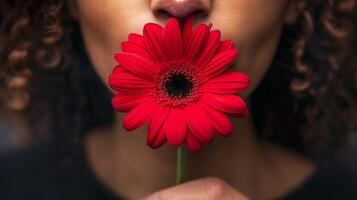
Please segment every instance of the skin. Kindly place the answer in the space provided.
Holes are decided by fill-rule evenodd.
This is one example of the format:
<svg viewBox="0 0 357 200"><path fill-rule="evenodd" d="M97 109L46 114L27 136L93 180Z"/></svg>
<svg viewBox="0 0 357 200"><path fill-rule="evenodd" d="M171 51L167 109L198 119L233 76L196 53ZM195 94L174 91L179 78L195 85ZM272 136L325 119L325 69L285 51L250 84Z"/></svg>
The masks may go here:
<svg viewBox="0 0 357 200"><path fill-rule="evenodd" d="M316 167L313 163L297 154L256 138L255 131L251 116L240 119L232 119L235 126L235 133L228 139L217 138L211 143L205 146L201 153L188 155L188 179L193 181L175 187L176 154L175 150L167 145L157 150L153 150L146 146L146 126L127 134L121 125L123 114L115 113L115 123L111 126L91 130L91 134L84 140L85 149L89 164L95 176L109 189L114 193L129 199L212 199L270 199L280 197L296 188L306 180L314 171ZM269 68L276 50L283 26L294 23L298 16L297 8L299 2L286 0L196 0L201 5L196 16L196 23L213 23L213 27L221 30L223 39L233 39L241 54L232 67L247 74L252 79L251 87L243 94L249 105L249 98L262 79ZM105 0L100 3L90 0L78 0L68 2L72 15L80 24L85 44L92 63L100 78L106 83L107 78L115 64L113 57L114 53L118 51L120 42L127 39L127 35L132 32L141 33L143 25L148 22L164 24L168 17L177 15L164 6L161 0ZM172 1L177 4L190 0Z"/></svg>

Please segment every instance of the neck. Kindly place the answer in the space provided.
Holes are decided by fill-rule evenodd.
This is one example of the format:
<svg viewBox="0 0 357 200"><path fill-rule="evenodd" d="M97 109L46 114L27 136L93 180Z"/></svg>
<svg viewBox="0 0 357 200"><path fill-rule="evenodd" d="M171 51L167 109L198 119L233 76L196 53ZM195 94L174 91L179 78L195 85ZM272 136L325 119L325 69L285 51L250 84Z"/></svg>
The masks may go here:
<svg viewBox="0 0 357 200"><path fill-rule="evenodd" d="M203 147L202 151L198 153L188 153L187 168L187 180L212 176L221 177L240 191L254 199L265 199L268 193L273 198L289 190L289 186L296 185L302 182L313 170L313 165L299 156L274 146L266 142L259 141L256 137L252 118L231 118L236 127L233 135L228 138L216 137L213 142ZM91 134L85 141L88 158L93 171L106 186L115 192L130 199L137 199L153 192L175 184L176 162L176 150L168 145L158 149L154 150L146 145L146 126L129 133L122 128L122 122L123 114L116 113L115 122L110 129L95 132L109 132L109 134ZM290 175L292 169L296 169L296 175ZM273 186L274 181L278 182Z"/></svg>

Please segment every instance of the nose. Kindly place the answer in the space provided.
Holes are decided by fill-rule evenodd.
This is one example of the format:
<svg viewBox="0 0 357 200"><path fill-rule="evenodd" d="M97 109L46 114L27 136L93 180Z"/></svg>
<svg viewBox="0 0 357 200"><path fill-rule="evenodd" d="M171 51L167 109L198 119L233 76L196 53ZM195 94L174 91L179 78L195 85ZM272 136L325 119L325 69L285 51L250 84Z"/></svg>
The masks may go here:
<svg viewBox="0 0 357 200"><path fill-rule="evenodd" d="M168 17L172 17L183 18L190 15L198 15L206 17L210 14L211 6L210 0L152 0L151 3L151 8L154 15L159 17L161 16Z"/></svg>

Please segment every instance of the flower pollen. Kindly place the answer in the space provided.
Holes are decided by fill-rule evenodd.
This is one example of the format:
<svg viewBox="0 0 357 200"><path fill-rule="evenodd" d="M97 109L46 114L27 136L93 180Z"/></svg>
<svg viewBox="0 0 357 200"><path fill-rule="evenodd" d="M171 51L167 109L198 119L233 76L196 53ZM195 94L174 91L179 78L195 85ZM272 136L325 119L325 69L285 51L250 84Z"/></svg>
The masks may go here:
<svg viewBox="0 0 357 200"><path fill-rule="evenodd" d="M193 71L188 67L183 66L179 67L170 68L161 76L161 80L158 84L158 94L160 101L163 105L180 106L186 105L191 102L197 99L198 81Z"/></svg>
<svg viewBox="0 0 357 200"><path fill-rule="evenodd" d="M192 79L191 77L188 77L184 74L170 74L170 76L166 79L164 81L164 86L166 90L170 97L175 98L183 98L188 96L192 90L193 86Z"/></svg>

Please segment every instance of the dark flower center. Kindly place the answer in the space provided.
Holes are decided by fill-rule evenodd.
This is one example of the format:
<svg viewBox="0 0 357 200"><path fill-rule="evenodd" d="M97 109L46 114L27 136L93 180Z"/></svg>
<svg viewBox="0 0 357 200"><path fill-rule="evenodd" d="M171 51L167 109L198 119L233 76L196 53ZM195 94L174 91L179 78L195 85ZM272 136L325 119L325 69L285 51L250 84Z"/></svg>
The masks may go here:
<svg viewBox="0 0 357 200"><path fill-rule="evenodd" d="M193 84L192 77L190 77L185 74L177 73L173 73L169 75L164 83L164 86L165 90L170 97L173 98L181 98L189 96L192 91L193 87Z"/></svg>

